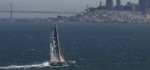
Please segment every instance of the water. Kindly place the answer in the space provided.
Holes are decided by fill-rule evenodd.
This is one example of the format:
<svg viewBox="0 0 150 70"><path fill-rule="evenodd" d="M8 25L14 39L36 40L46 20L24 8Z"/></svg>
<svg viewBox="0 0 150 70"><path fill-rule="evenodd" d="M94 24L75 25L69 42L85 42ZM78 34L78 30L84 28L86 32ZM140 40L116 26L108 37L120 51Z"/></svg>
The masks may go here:
<svg viewBox="0 0 150 70"><path fill-rule="evenodd" d="M49 32L52 27L55 25L51 22L47 23L48 22L0 22L0 70L149 70L150 68L150 35L150 24L110 24L104 24L72 23L68 23L58 24L59 33L61 42L61 46L62 46L67 60L73 60L77 62L76 64L66 67L61 68L59 67L55 68L51 67L50 68L48 64L49 58Z"/></svg>
<svg viewBox="0 0 150 70"><path fill-rule="evenodd" d="M43 18L56 17L59 15L64 16L71 16L76 14L61 14L47 13L13 13L13 18ZM1 13L0 11L0 18L10 18L10 13Z"/></svg>

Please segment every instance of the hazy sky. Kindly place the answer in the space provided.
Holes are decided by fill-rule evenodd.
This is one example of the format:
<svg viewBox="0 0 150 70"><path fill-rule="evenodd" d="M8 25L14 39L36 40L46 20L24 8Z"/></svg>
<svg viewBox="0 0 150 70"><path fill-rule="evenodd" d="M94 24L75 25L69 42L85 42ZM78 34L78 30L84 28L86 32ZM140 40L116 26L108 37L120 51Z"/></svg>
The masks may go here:
<svg viewBox="0 0 150 70"><path fill-rule="evenodd" d="M74 11L79 12L77 11L82 11L86 8L87 4L90 6L91 6L95 7L99 5L99 1L102 1L103 5L105 4L105 0L1 0L0 3L0 10L8 10L10 6L9 3L12 2L13 4L13 9L16 10L32 10L36 11L36 10L51 11ZM126 4L127 1L131 2L138 3L138 0L122 0L122 4ZM114 0L115 3L116 0Z"/></svg>

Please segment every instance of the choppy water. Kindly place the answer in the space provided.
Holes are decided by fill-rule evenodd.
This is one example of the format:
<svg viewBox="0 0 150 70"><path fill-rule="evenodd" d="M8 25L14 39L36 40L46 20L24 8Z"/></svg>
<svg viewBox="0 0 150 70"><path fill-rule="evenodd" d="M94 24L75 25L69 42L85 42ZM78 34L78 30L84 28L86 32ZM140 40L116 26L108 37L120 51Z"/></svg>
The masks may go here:
<svg viewBox="0 0 150 70"><path fill-rule="evenodd" d="M61 43L62 46L67 60L75 60L77 63L68 67L58 68L49 67L48 63L49 59L49 34L50 28L54 27L55 26L51 23L43 22L38 23L34 22L0 22L0 70L149 70L150 68L150 24L98 24L70 23L58 24L59 31Z"/></svg>

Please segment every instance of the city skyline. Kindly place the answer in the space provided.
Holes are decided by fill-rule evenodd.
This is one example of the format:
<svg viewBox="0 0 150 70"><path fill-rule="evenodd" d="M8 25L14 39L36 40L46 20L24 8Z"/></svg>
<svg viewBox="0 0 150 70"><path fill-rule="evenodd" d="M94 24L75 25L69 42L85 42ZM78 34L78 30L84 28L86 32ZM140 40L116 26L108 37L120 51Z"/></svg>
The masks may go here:
<svg viewBox="0 0 150 70"><path fill-rule="evenodd" d="M91 7L95 7L99 6L100 3L98 2L102 1L102 5L105 5L106 0L91 0L93 1L89 0L41 0L43 1L39 0L3 0L5 1L1 1L0 6L7 4L11 2L12 2L14 7L12 8L15 10L42 10L46 11L44 10L48 11L46 10L50 11L48 10L53 11L71 11L78 12L85 11L83 10L87 7L87 3L90 7L93 6ZM127 1L128 2L131 2L138 3L138 0L131 0L133 1L127 0L122 0L121 4L125 5ZM8 8L9 10L9 4L8 7L6 7L6 8L0 7L1 10L4 10ZM114 1L114 6L116 2L115 2L116 0L112 0Z"/></svg>

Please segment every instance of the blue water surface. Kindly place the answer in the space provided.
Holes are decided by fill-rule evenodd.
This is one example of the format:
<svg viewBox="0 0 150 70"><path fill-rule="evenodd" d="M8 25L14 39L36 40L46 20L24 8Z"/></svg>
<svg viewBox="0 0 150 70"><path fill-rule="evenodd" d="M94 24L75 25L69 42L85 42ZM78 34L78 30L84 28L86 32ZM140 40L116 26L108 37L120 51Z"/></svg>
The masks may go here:
<svg viewBox="0 0 150 70"><path fill-rule="evenodd" d="M54 23L52 22L0 22L0 68L5 66L5 70L7 66L8 67L12 66L12 68L7 69L10 70L150 70L150 24L144 24L128 23L124 24L120 23L113 24L113 23L77 23L78 22L70 23L57 23L58 27L61 46L62 48L63 46L64 54L67 60L73 60L77 62L76 64L65 67L57 68L42 66L44 67L32 67L31 65L41 64L44 62L48 62L50 58L49 53L49 46L50 40L49 42L50 29L54 27ZM19 66L21 65L25 67L23 68L13 68L12 64L13 65ZM28 65L30 67L28 67L24 65Z"/></svg>

